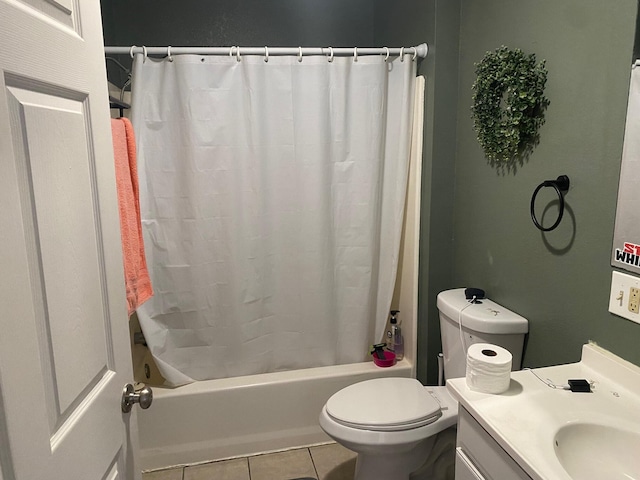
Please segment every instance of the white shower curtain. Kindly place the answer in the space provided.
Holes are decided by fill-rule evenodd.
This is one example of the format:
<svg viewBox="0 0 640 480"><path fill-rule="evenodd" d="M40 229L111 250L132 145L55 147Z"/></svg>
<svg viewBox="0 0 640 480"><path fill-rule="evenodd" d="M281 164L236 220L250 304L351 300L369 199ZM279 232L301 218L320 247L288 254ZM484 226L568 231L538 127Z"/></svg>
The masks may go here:
<svg viewBox="0 0 640 480"><path fill-rule="evenodd" d="M389 309L396 272L407 179L415 65L410 56L385 62L383 57L334 58L333 63L322 57L273 57L243 56L238 62L235 57L180 55L169 61L135 56L132 115L137 136L142 218L147 258L155 296L137 311L149 347L168 384L177 385L200 380L365 361L370 346L381 335Z"/></svg>

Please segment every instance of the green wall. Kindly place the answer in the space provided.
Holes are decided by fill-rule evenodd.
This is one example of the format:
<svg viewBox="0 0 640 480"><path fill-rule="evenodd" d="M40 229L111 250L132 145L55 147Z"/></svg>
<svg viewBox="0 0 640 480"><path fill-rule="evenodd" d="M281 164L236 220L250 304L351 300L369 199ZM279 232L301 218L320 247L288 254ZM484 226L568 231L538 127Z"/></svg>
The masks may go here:
<svg viewBox="0 0 640 480"><path fill-rule="evenodd" d="M607 312L612 269L609 265L629 77L635 30L636 0L402 0L390 10L386 1L377 0L374 20L375 44L406 44L427 40L430 49L428 58L421 63L419 71L427 76L420 270L418 346L419 357L418 376L423 381L436 382L436 354L441 351L436 300L437 292L449 288L471 286L483 287L492 299L530 319L530 330L523 364L536 366L579 361L582 344L591 340L635 363L640 364L640 326ZM531 158L514 173L502 174L488 166L476 139L470 114L475 65L487 52L503 45L524 50L546 60L549 75L546 93L551 101L541 133L541 141ZM528 213L531 196L538 183L564 174L572 178L564 220L557 230L544 234L535 228ZM538 209L550 207L544 216L546 226L555 212L554 197L545 189L538 195Z"/></svg>
<svg viewBox="0 0 640 480"><path fill-rule="evenodd" d="M607 313L611 275L610 259L626 106L636 18L636 0L461 0L457 146L455 177L453 283L457 286L476 286L486 289L488 297L530 319L530 332L524 358L525 366L538 366L578 361L582 344L590 340L635 363L640 364L640 326ZM482 59L485 53L502 45L523 50L545 60L549 72L546 93L550 101L540 143L531 157L517 172L503 175L488 166L477 142L470 117L471 87L475 79L474 64ZM568 175L571 181L565 218L557 230L544 234L535 228L529 216L529 204L534 188L545 179L553 179L562 174ZM544 189L538 197L539 210L553 202L552 189ZM545 224L553 223L554 207L547 212Z"/></svg>

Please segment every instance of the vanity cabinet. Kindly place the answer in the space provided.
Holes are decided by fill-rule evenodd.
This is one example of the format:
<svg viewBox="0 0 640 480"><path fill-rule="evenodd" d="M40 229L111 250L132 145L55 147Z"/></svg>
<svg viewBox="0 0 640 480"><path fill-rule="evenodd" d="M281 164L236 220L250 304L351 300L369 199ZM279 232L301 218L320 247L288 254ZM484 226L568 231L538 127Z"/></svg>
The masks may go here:
<svg viewBox="0 0 640 480"><path fill-rule="evenodd" d="M522 469L483 428L461 404L459 410L455 472L455 480L532 480Z"/></svg>

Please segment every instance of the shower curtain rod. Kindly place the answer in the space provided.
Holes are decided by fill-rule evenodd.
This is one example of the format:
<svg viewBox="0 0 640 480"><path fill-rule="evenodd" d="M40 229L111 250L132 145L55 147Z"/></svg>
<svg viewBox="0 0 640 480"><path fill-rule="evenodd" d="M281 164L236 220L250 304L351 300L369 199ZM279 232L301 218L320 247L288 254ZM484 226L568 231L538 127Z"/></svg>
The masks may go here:
<svg viewBox="0 0 640 480"><path fill-rule="evenodd" d="M335 56L382 55L396 56L404 53L423 58L427 57L428 47L426 42L416 46L408 47L348 47L244 47L240 46L220 47L175 47L171 46L159 47L133 46L104 46L105 54L134 54L138 53L150 55L165 55L165 56L182 54L211 55L224 55L239 56L248 55L279 56L294 55L299 56L322 55L330 57Z"/></svg>

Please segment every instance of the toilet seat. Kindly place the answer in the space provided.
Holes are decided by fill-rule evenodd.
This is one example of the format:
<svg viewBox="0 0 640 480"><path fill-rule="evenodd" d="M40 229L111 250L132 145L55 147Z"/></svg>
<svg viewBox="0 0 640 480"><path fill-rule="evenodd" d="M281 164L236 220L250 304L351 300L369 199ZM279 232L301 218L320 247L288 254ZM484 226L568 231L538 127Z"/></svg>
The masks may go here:
<svg viewBox="0 0 640 480"><path fill-rule="evenodd" d="M356 429L393 432L409 430L433 423L442 416L441 405L418 380L410 378L380 378L351 385L334 394L326 403L326 412L331 419L342 425Z"/></svg>

